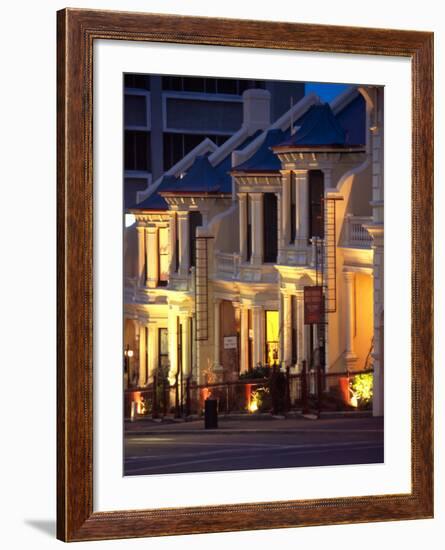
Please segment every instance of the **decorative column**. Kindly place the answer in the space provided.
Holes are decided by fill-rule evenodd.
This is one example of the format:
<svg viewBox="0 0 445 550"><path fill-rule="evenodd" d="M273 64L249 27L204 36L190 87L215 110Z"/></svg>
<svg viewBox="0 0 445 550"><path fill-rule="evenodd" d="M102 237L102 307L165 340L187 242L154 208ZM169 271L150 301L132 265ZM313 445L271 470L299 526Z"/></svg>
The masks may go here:
<svg viewBox="0 0 445 550"><path fill-rule="evenodd" d="M159 274L158 269L158 230L156 226L150 226L146 228L146 258L147 284L148 288L156 288L158 285Z"/></svg>
<svg viewBox="0 0 445 550"><path fill-rule="evenodd" d="M177 234L177 213L174 211L170 213L169 226L169 268L170 274L176 273L176 260L177 262L176 253L176 242L178 237Z"/></svg>
<svg viewBox="0 0 445 550"><path fill-rule="evenodd" d="M238 193L239 205L239 250L241 258L241 262L246 261L247 249L247 214L246 210L247 198L247 193Z"/></svg>
<svg viewBox="0 0 445 550"><path fill-rule="evenodd" d="M213 366L214 370L221 370L220 355L220 321L221 303L221 299L215 299L214 302L214 362Z"/></svg>
<svg viewBox="0 0 445 550"><path fill-rule="evenodd" d="M292 361L291 330L291 322L292 318L291 305L291 296L287 293L282 295L283 309L283 360L286 366L290 366Z"/></svg>
<svg viewBox="0 0 445 550"><path fill-rule="evenodd" d="M322 173L323 171L323 179L324 187L325 191L330 189L331 191L332 189L332 168L323 168ZM333 190L335 191L335 187Z"/></svg>
<svg viewBox="0 0 445 550"><path fill-rule="evenodd" d="M145 269L145 227L138 224L137 229L138 252L137 271L137 278L139 286L145 286L145 276L146 278Z"/></svg>
<svg viewBox="0 0 445 550"><path fill-rule="evenodd" d="M296 218L296 247L300 249L306 249L308 244L309 230L308 223L309 219L308 184L308 170L294 170L295 178L297 205Z"/></svg>
<svg viewBox="0 0 445 550"><path fill-rule="evenodd" d="M354 335L354 288L355 274L352 272L344 272L345 292L345 357L346 367L349 369L353 367L357 359L357 357L354 352L354 345L353 341Z"/></svg>
<svg viewBox="0 0 445 550"><path fill-rule="evenodd" d="M168 377L171 385L175 383L175 376L177 371L178 363L177 351L178 345L178 334L177 311L170 306L168 313L168 341L169 363L169 370Z"/></svg>
<svg viewBox="0 0 445 550"><path fill-rule="evenodd" d="M139 362L138 383L138 387L144 387L147 381L146 364L146 328L144 322L139 322Z"/></svg>
<svg viewBox="0 0 445 550"><path fill-rule="evenodd" d="M189 270L190 266L189 243L189 217L187 211L182 211L177 213L178 224L179 230L179 275L185 277L188 275Z"/></svg>
<svg viewBox="0 0 445 550"><path fill-rule="evenodd" d="M282 200L282 196L280 192L275 193L277 201L277 262L280 263L283 257L283 253L284 243L282 237L281 223L282 217L282 205L281 207Z"/></svg>
<svg viewBox="0 0 445 550"><path fill-rule="evenodd" d="M187 314L181 314L181 323L183 327L182 355L183 375L185 380L191 373L191 361L190 363L191 355L191 346L190 348L191 341L191 337L190 316Z"/></svg>
<svg viewBox="0 0 445 550"><path fill-rule="evenodd" d="M147 370L147 382L152 377L158 366L158 337L157 326L153 323L149 323L147 328L148 334L148 351L147 355L148 359Z"/></svg>
<svg viewBox="0 0 445 550"><path fill-rule="evenodd" d="M251 264L258 265L263 262L263 233L264 235L263 226L263 197L262 193L251 193L250 195L252 203L252 251Z"/></svg>
<svg viewBox="0 0 445 550"><path fill-rule="evenodd" d="M303 359L304 360L307 359L306 340L305 334L304 315L304 294L302 290L296 292L296 305L297 313L296 317L297 325L297 341L298 359L298 363L301 369Z"/></svg>
<svg viewBox="0 0 445 550"><path fill-rule="evenodd" d="M248 371L248 346L249 342L248 325L248 307L244 304L240 304L240 372L243 373Z"/></svg>
<svg viewBox="0 0 445 550"><path fill-rule="evenodd" d="M263 307L260 305L252 305L253 335L253 366L256 367L258 363L263 363L264 355L264 332L263 328L264 322Z"/></svg>
<svg viewBox="0 0 445 550"><path fill-rule="evenodd" d="M279 248L283 248L289 244L290 240L290 211L291 193L292 177L290 172L282 175L282 190L281 213L281 227L279 244Z"/></svg>

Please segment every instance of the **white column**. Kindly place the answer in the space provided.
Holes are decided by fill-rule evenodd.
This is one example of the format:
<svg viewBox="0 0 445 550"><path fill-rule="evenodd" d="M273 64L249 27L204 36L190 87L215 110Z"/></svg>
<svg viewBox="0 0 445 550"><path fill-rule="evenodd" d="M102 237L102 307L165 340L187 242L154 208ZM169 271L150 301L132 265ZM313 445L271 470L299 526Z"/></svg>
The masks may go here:
<svg viewBox="0 0 445 550"><path fill-rule="evenodd" d="M145 227L138 225L137 228L138 253L137 270L137 277L139 285L145 286Z"/></svg>
<svg viewBox="0 0 445 550"><path fill-rule="evenodd" d="M218 370L221 368L220 349L220 325L221 303L221 299L215 299L214 302L214 369Z"/></svg>
<svg viewBox="0 0 445 550"><path fill-rule="evenodd" d="M344 272L345 292L345 359L347 368L351 368L356 363L357 357L354 352L354 344L353 340L354 336L354 288L355 274L352 272Z"/></svg>
<svg viewBox="0 0 445 550"><path fill-rule="evenodd" d="M250 195L252 203L252 253L251 264L258 265L263 262L263 195L260 193L251 193Z"/></svg>
<svg viewBox="0 0 445 550"><path fill-rule="evenodd" d="M309 230L308 224L309 218L308 214L309 209L308 196L308 170L297 170L295 173L295 179L297 203L296 222L296 247L302 249L306 249L308 244Z"/></svg>
<svg viewBox="0 0 445 550"><path fill-rule="evenodd" d="M158 285L159 274L158 273L158 230L156 226L150 226L146 228L146 258L147 286L150 288L156 288Z"/></svg>
<svg viewBox="0 0 445 550"><path fill-rule="evenodd" d="M332 168L325 168L322 170L324 178L323 176L324 189L326 190L328 189L332 189Z"/></svg>
<svg viewBox="0 0 445 550"><path fill-rule="evenodd" d="M242 304L240 306L240 372L243 373L248 371L248 346L249 342L248 325L248 309L246 305Z"/></svg>
<svg viewBox="0 0 445 550"><path fill-rule="evenodd" d="M292 178L291 173L287 173L282 176L282 190L281 213L282 213L281 220L281 237L280 242L282 248L288 245L290 241L290 213L291 191Z"/></svg>
<svg viewBox="0 0 445 550"><path fill-rule="evenodd" d="M178 219L179 233L179 274L182 276L187 276L189 271L190 266L189 247L189 221L188 212L177 212Z"/></svg>
<svg viewBox="0 0 445 550"><path fill-rule="evenodd" d="M147 377L147 381L152 377L158 366L157 364L158 360L158 332L157 326L150 322L147 328L148 332L148 352Z"/></svg>
<svg viewBox="0 0 445 550"><path fill-rule="evenodd" d="M263 328L264 322L263 307L259 305L252 305L253 335L253 366L256 367L258 363L263 364L264 356L264 332Z"/></svg>
<svg viewBox="0 0 445 550"><path fill-rule="evenodd" d="M191 371L191 365L190 361L191 355L191 348L190 346L191 342L190 319L189 314L182 314L181 317L181 323L183 328L182 355L183 372L184 380L190 375Z"/></svg>
<svg viewBox="0 0 445 550"><path fill-rule="evenodd" d="M291 330L291 322L292 318L291 305L291 296L288 294L282 294L283 310L283 360L286 366L290 366L292 361Z"/></svg>
<svg viewBox="0 0 445 550"><path fill-rule="evenodd" d="M280 263L282 259L283 254L284 242L282 236L282 232L281 228L282 224L282 194L279 192L275 194L277 199L277 262Z"/></svg>
<svg viewBox="0 0 445 550"><path fill-rule="evenodd" d="M304 322L304 296L303 291L299 291L296 293L297 323L297 341L298 363L301 368L302 364L302 361L307 359L306 340L305 334L306 332Z"/></svg>
<svg viewBox="0 0 445 550"><path fill-rule="evenodd" d="M146 335L145 324L140 322L139 325L139 363L138 382L138 386L142 387L146 384L147 380L146 367Z"/></svg>
<svg viewBox="0 0 445 550"><path fill-rule="evenodd" d="M170 212L169 229L169 270L171 274L176 272L176 241L178 237L177 234L177 216L176 212Z"/></svg>
<svg viewBox="0 0 445 550"><path fill-rule="evenodd" d="M177 353L178 341L177 313L176 309L170 307L168 313L168 338L169 360L169 371L168 376L171 384L175 384L175 376L177 371L178 361Z"/></svg>
<svg viewBox="0 0 445 550"><path fill-rule="evenodd" d="M238 193L239 203L239 250L242 262L246 261L247 249L247 213L246 211L247 197L246 193Z"/></svg>

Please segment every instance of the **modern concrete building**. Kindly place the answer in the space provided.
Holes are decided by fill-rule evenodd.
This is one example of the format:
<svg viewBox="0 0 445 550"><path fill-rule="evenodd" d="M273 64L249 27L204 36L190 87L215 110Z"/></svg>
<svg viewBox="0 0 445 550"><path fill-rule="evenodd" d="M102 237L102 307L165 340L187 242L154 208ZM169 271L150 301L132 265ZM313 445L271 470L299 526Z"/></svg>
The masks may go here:
<svg viewBox="0 0 445 550"><path fill-rule="evenodd" d="M239 130L220 146L206 138L161 177L146 192L138 194L138 204L128 212L137 220L126 231L125 270L125 318L124 345L133 351L129 379L138 388L149 387L158 371L163 368L173 385L178 373L198 383L234 380L259 365L274 365L298 374L305 362L310 368L317 364L327 373L342 373L374 368L374 415L383 415L383 89L378 87L352 87L330 104L323 104L315 94L303 98L271 123L270 94L263 90L247 90L243 96L243 122ZM314 324L305 324L305 293L307 288L321 289L324 307L323 318Z"/></svg>
<svg viewBox="0 0 445 550"><path fill-rule="evenodd" d="M243 120L243 106L242 93L248 89L265 89L271 93L270 112L270 120L275 120L289 108L291 102L295 103L304 96L304 84L296 82L248 80L239 79L128 74L124 76L124 146L125 190L126 206L134 205L136 193L145 189L185 156L206 138L210 138L215 145L220 146L241 127Z"/></svg>

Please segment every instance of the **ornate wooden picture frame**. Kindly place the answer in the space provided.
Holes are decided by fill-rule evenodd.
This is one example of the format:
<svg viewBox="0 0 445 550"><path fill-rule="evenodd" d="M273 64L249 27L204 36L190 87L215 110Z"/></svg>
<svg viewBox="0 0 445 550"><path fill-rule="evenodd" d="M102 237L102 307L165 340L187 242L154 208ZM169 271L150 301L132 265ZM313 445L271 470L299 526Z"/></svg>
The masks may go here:
<svg viewBox="0 0 445 550"><path fill-rule="evenodd" d="M58 12L58 101L58 383L57 427L58 433L58 476L57 537L63 541L89 540L292 527L302 526L426 518L433 517L433 149L433 34L424 32L190 17L149 14L66 9ZM93 512L93 169L93 45L95 40L117 40L353 54L364 54L405 57L412 61L412 264L411 385L412 416L411 433L411 493L267 502L244 504L106 512Z"/></svg>

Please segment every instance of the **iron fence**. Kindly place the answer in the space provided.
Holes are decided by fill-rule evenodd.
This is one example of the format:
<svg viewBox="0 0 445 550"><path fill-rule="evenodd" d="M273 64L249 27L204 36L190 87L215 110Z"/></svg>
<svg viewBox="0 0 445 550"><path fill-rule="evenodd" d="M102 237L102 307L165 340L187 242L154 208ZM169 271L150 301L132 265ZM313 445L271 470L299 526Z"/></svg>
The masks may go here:
<svg viewBox="0 0 445 550"><path fill-rule="evenodd" d="M300 372L292 374L288 367L284 373L277 368L270 368L268 376L261 378L246 378L232 381L198 384L189 378L170 384L168 379L155 377L149 386L142 388L133 388L125 391L124 412L126 418L147 417L157 418L168 417L184 418L203 414L205 399L216 399L218 414L231 414L235 413L258 414L262 413L285 414L294 411L303 412L342 411L362 409L370 409L372 405L372 369L353 371L325 373L321 368L308 369L304 361Z"/></svg>

